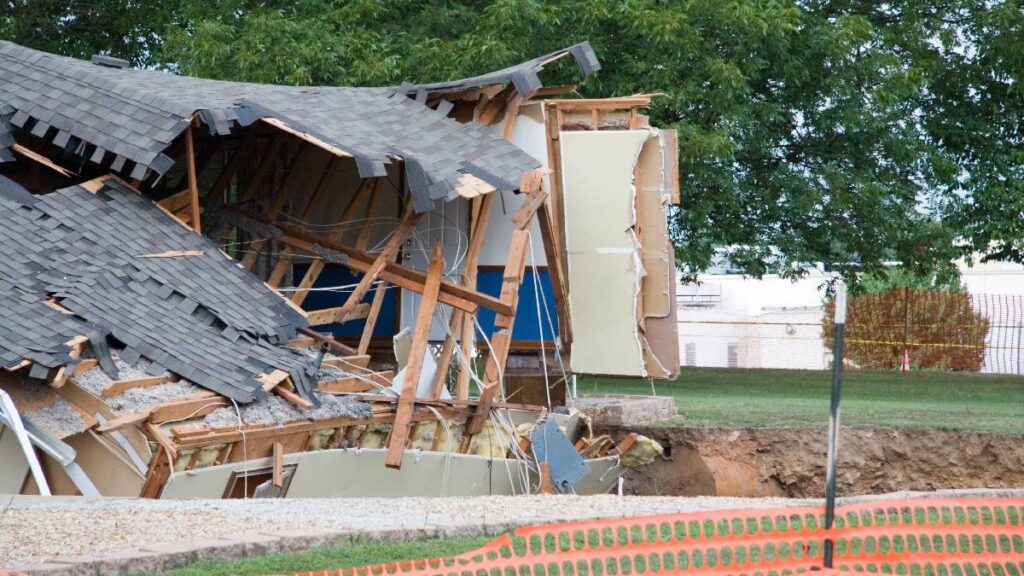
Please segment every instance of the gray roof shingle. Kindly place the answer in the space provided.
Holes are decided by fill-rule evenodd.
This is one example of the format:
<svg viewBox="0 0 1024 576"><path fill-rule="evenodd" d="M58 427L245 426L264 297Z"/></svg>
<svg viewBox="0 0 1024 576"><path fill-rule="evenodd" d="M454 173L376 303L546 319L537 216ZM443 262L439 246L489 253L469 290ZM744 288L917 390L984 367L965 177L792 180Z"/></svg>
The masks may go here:
<svg viewBox="0 0 1024 576"><path fill-rule="evenodd" d="M297 388L311 398L312 384L305 371L308 359L283 346L282 339L295 336L296 327L308 325L302 315L254 276L219 251L216 245L168 216L151 201L111 178L94 194L80 185L24 201L24 196L16 191L0 194L0 287L0 365L9 367L26 358L48 369L73 362L64 343L77 335L111 335L126 346L126 355L152 363L154 370L166 369L237 401L246 402L266 395L256 375L279 368L291 374ZM203 252L197 256L153 258L144 256L174 251ZM65 314L45 302L53 295L72 315Z"/></svg>
<svg viewBox="0 0 1024 576"><path fill-rule="evenodd" d="M98 158L109 152L121 166L125 160L135 163L131 177L141 177L149 170L162 174L174 163L164 153L196 114L213 132L224 133L236 125L248 125L262 117L274 117L356 156L361 177L381 175L384 166L398 157L420 164L426 176L414 194L432 199L454 196L452 183L462 174L472 174L501 190L517 189L521 173L539 166L533 158L487 129L472 123L464 125L410 98L394 88L294 87L208 80L149 70L125 69L57 56L0 40L0 157L4 154L6 117L12 126L51 138L82 155ZM489 75L441 85L422 85L426 89L443 91L450 87L509 81L529 87L548 55ZM569 49L580 62L596 63L588 44Z"/></svg>

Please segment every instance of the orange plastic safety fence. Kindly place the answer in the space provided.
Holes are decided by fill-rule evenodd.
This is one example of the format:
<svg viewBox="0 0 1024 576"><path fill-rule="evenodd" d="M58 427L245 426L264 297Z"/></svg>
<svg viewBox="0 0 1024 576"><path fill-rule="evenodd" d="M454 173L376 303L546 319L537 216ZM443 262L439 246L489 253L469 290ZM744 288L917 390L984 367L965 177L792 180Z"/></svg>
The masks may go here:
<svg viewBox="0 0 1024 576"><path fill-rule="evenodd" d="M458 556L299 575L378 576L620 576L696 572L709 575L746 574L764 576L782 576L820 569L825 538L835 541L835 571L856 571L913 576L1024 576L1024 499L999 499L995 498L892 501L845 506L838 510L834 529L824 530L824 512L819 508L791 508L737 511L722 511L601 520L524 527L503 535L479 549Z"/></svg>

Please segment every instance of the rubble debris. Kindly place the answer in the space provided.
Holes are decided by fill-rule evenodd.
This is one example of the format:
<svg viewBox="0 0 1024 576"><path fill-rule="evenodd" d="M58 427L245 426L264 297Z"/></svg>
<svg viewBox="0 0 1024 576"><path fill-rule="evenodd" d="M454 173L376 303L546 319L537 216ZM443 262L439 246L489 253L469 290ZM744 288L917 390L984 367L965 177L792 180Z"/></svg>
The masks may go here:
<svg viewBox="0 0 1024 576"><path fill-rule="evenodd" d="M629 133L635 146L602 149L609 164L637 167L637 146L656 156L666 149L639 111L651 102L650 95L598 101L547 99L572 87L544 87L538 75L551 60L572 55L585 76L601 68L587 42L488 74L449 82L385 88L286 87L206 80L132 68L106 56L88 62L50 55L0 41L0 369L0 389L42 391L40 401L22 393L19 407L57 435L49 454L98 478L100 489L149 497L297 497L322 495L527 493L544 489L606 491L618 480L620 458L646 459L639 449L580 434L579 416L555 412L565 398L527 392L528 377L509 393L505 374L511 355L540 352L540 358L572 358L573 331L582 332L583 354L623 341L637 347L630 370L662 378L671 375L669 293L661 289L670 268L665 204L674 196L667 169L627 171L603 192L609 202L634 205L642 213L621 220L631 231L630 273L613 328L593 331L573 321L566 251L578 253L565 234L569 219L592 224L607 207L585 198L567 210L564 185L575 201L578 157L567 154L575 173L563 183L562 141L582 127L592 136ZM2 486L24 486L26 471L0 464ZM394 353L389 348L399 330L408 335ZM519 294L526 280L533 281L533 295ZM491 470L500 463L509 473L497 479ZM577 293L594 290L577 277ZM518 122L537 129L514 130Z"/></svg>

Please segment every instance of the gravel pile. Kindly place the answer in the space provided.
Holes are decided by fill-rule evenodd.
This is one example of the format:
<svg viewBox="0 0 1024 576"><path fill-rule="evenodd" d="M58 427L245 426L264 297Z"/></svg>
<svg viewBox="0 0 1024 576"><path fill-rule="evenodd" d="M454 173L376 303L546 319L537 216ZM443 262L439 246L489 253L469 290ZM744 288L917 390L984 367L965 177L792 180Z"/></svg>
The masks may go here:
<svg viewBox="0 0 1024 576"><path fill-rule="evenodd" d="M603 517L614 517L759 506L769 507L810 502L775 499L620 497L610 496L506 496L463 498L343 499L312 499L194 500L162 501L157 500L64 498L49 500L37 498L0 502L0 567L24 567L61 556L86 554L109 555L158 543L192 539L214 539L248 533L277 530L412 529L442 526L523 524Z"/></svg>
<svg viewBox="0 0 1024 576"><path fill-rule="evenodd" d="M606 496L502 496L463 498L339 499L174 500L11 497L0 497L0 568L34 565L56 557L87 554L111 555L161 543L195 539L212 539L276 530L323 531L406 529L435 529L439 527L499 527L576 520L719 510L821 505L821 499ZM914 497L1024 497L1024 490L976 490L943 490L927 493L902 492L888 495L840 499L847 502Z"/></svg>

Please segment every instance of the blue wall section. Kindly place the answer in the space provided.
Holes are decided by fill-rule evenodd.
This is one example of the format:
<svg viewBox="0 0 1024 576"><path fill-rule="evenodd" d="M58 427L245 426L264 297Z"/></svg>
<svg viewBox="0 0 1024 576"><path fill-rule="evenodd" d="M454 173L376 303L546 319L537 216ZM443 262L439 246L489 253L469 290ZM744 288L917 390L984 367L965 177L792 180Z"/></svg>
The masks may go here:
<svg viewBox="0 0 1024 576"><path fill-rule="evenodd" d="M398 288L389 286L385 296L377 322L374 327L373 336L392 337L396 332L398 309ZM357 283L361 277L354 274L351 270L339 265L327 265L318 277L313 287L345 286ZM352 289L343 292L311 291L302 304L303 309L310 311L340 306L344 303ZM317 326L318 330L329 332L336 336L361 336L366 320L360 319L340 324L332 324ZM294 264L293 269L295 278L302 278L308 268L308 264ZM362 302L372 302L374 291L372 288Z"/></svg>
<svg viewBox="0 0 1024 576"><path fill-rule="evenodd" d="M512 340L517 341L553 341L555 336L550 330L553 325L556 335L559 328L554 297L547 270L539 270L540 287L543 294L541 306L546 302L548 311L540 310L543 332L538 324L537 313L538 305L537 296L534 286L534 275L530 267L527 267L523 283L519 290L519 300ZM493 296L499 296L502 283L503 269L483 270L478 273L478 290ZM488 337L493 333L495 313L482 307L478 311L478 320Z"/></svg>

